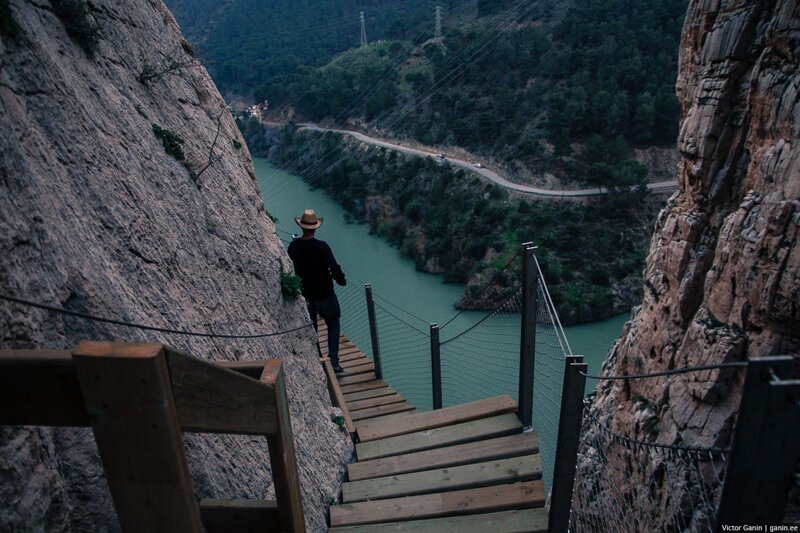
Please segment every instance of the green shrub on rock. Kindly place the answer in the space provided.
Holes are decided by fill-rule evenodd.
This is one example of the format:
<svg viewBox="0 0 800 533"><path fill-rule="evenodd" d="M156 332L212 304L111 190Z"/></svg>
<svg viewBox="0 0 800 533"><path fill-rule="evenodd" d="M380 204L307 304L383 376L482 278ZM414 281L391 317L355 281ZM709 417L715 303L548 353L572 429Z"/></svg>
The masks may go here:
<svg viewBox="0 0 800 533"><path fill-rule="evenodd" d="M152 124L152 129L156 137L160 139L166 153L172 156L177 160L182 162L186 160L182 147L184 141L177 133L161 127L156 124Z"/></svg>
<svg viewBox="0 0 800 533"><path fill-rule="evenodd" d="M99 41L99 28L91 15L88 4L82 0L52 0L51 3L55 14L61 21L69 35L89 54L93 53Z"/></svg>

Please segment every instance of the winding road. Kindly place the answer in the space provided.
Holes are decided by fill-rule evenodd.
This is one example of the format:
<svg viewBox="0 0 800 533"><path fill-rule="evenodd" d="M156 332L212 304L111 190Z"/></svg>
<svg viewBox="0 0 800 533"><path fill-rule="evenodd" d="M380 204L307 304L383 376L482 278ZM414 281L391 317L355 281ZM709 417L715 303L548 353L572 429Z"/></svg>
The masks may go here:
<svg viewBox="0 0 800 533"><path fill-rule="evenodd" d="M508 180L495 172L484 167L476 167L473 163L453 158L447 157L447 161L451 164L479 174L491 181L510 190L525 194L536 196L567 198L577 198L597 196L608 193L608 189L602 188L559 190L539 188L515 183ZM356 131L322 127L314 124L304 123L298 125L300 129L316 131L327 131L351 136L365 143L383 147L405 153L424 157L435 156L436 152L413 148L371 137ZM677 180L648 183L647 189L653 191L668 191L677 188Z"/></svg>

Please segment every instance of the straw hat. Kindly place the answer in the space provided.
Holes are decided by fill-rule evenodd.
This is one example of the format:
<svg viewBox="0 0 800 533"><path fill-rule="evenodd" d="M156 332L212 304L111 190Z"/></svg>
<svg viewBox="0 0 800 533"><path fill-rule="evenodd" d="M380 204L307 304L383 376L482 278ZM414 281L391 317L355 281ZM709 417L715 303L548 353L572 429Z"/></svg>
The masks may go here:
<svg viewBox="0 0 800 533"><path fill-rule="evenodd" d="M314 210L312 209L306 209L301 217L295 217L294 219L298 226L304 229L315 229L319 228L322 224L324 220L323 218L318 218Z"/></svg>

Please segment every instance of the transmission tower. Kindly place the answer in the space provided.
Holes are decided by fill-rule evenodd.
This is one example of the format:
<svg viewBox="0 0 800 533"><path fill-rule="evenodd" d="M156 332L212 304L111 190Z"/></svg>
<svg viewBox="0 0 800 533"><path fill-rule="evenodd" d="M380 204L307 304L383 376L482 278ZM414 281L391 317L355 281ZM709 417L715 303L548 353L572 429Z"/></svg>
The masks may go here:
<svg viewBox="0 0 800 533"><path fill-rule="evenodd" d="M435 34L434 39L442 39L441 19L442 17L441 6L436 4L435 9Z"/></svg>
<svg viewBox="0 0 800 533"><path fill-rule="evenodd" d="M360 47L367 47L367 40L365 26L365 20L364 13L362 10L360 13Z"/></svg>

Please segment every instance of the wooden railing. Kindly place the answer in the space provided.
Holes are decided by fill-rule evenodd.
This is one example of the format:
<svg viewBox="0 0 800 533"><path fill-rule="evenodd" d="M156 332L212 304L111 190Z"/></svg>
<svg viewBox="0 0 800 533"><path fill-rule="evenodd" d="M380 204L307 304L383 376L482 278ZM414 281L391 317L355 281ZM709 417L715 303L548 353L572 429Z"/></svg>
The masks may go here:
<svg viewBox="0 0 800 533"><path fill-rule="evenodd" d="M159 344L86 342L71 351L21 350L0 351L0 425L91 426L123 531L221 531L244 530L305 532L303 509L282 366L280 360L210 363ZM263 435L267 440L277 501L217 500L196 500L181 437L181 431Z"/></svg>

